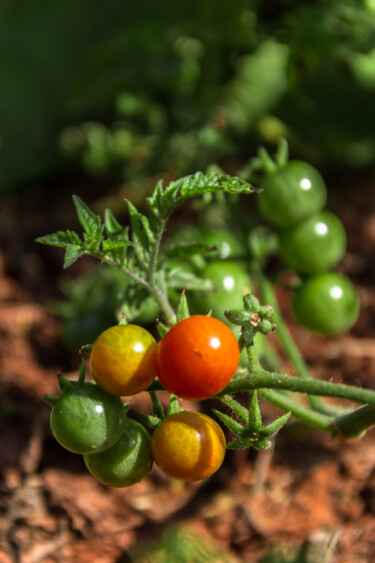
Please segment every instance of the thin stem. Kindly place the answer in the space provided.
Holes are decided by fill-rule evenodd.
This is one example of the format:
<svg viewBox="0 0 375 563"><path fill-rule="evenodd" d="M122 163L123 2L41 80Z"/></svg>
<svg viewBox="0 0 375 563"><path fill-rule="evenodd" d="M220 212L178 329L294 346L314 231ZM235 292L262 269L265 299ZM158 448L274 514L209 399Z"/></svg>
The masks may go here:
<svg viewBox="0 0 375 563"><path fill-rule="evenodd" d="M375 425L375 407L372 405L363 405L363 406L347 414L336 417L333 421L333 426L337 434L345 438L357 438L362 436L367 429Z"/></svg>
<svg viewBox="0 0 375 563"><path fill-rule="evenodd" d="M275 333L282 345L288 358L296 370L298 377L310 380L311 376L309 370L301 354L289 332L285 324L279 309L277 301L275 296L273 284L262 274L259 271L256 276L258 284L261 294L263 303L271 305L274 311L273 319L277 326ZM319 397L308 397L310 405L316 410L324 414L333 415L337 415L343 409L328 405Z"/></svg>
<svg viewBox="0 0 375 563"><path fill-rule="evenodd" d="M332 432L332 419L328 416L312 410L308 407L302 405L293 400L290 396L271 389L259 389L258 394L263 398L274 405L286 411L290 411L295 418L298 418L307 423L323 431Z"/></svg>
<svg viewBox="0 0 375 563"><path fill-rule="evenodd" d="M149 285L147 281L142 278L135 273L124 266L121 266L108 256L103 255L89 254L92 256L107 264L120 270L128 277L138 284L147 289L149 289Z"/></svg>
<svg viewBox="0 0 375 563"><path fill-rule="evenodd" d="M250 376L233 379L222 392L222 394L231 394L235 392L266 388L280 389L308 394L319 395L345 399L365 404L370 404L375 406L375 391L360 388L343 384L339 384L313 379L300 379L296 377L278 373L272 373L265 370L261 367L254 366Z"/></svg>

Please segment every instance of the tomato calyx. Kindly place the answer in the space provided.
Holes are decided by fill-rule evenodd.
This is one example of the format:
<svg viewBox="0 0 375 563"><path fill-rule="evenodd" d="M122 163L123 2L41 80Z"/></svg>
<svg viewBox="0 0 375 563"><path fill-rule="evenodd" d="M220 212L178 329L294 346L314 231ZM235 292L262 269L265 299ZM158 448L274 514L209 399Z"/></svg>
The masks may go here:
<svg viewBox="0 0 375 563"><path fill-rule="evenodd" d="M272 322L273 310L270 305L261 305L256 296L252 294L249 294L244 297L244 309L236 309L225 312L227 319L234 324L241 327L240 348L246 347L252 345L256 334L260 333L264 335L268 335L276 329L276 324Z"/></svg>
<svg viewBox="0 0 375 563"><path fill-rule="evenodd" d="M267 426L262 426L262 420L256 391L254 391L251 398L248 409L243 406L227 394L219 399L233 411L240 422L235 421L229 416L215 409L212 410L220 420L237 438L227 444L227 449L244 449L252 447L258 450L268 449L273 445L269 438L275 435L286 423L291 415L290 411L275 420Z"/></svg>

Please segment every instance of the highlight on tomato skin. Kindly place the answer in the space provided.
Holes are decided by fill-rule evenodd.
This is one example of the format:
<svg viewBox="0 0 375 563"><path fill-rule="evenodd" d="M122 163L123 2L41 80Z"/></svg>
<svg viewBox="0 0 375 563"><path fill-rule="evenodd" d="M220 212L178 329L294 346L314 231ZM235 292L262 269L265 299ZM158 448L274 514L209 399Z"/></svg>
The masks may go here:
<svg viewBox="0 0 375 563"><path fill-rule="evenodd" d="M156 340L146 329L136 325L128 324L114 326L101 333L94 343L91 353L90 362L92 377L100 387L109 393L120 396L128 396L136 394L144 390L151 384L155 377Z"/></svg>
<svg viewBox="0 0 375 563"><path fill-rule="evenodd" d="M223 390L235 374L239 363L240 352L238 343L233 333L228 326L218 319L201 315L193 315L175 324L162 339L157 346L156 359L156 372L159 380L167 390L183 399L192 400L202 400L212 397Z"/></svg>
<svg viewBox="0 0 375 563"><path fill-rule="evenodd" d="M151 453L155 463L164 473L175 479L191 482L203 480L209 477L218 470L224 459L226 451L226 442L224 434L221 428L212 418L200 413L185 411L166 417L154 432L151 441Z"/></svg>

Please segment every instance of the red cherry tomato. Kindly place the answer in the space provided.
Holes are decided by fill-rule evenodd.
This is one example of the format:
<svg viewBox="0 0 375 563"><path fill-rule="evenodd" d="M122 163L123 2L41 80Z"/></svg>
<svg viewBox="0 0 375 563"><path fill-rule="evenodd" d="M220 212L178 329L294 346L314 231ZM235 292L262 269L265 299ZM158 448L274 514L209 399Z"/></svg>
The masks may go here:
<svg viewBox="0 0 375 563"><path fill-rule="evenodd" d="M209 477L222 465L226 450L226 443L224 434L220 427L213 419L200 413L183 411L169 416L163 420L153 434L151 442L151 453L155 462L162 471L173 478L186 481L198 481Z"/></svg>
<svg viewBox="0 0 375 563"><path fill-rule="evenodd" d="M213 396L222 391L232 378L239 364L239 347L236 339L229 327L220 320L202 315L194 315L175 324L158 344L156 355L156 372L160 381L167 390L184 399L193 400L202 400Z"/></svg>

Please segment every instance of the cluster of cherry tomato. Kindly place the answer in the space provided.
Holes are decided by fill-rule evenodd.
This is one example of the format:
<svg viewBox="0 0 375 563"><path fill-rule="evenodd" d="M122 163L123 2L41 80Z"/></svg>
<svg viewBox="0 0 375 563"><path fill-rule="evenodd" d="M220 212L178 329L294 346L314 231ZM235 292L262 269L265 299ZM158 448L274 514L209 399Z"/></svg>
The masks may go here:
<svg viewBox="0 0 375 563"><path fill-rule="evenodd" d="M264 177L260 184L263 190L257 197L260 211L264 218L278 230L280 243L279 250L284 262L298 273L302 281L293 298L293 308L296 318L300 324L308 329L321 334L329 335L347 331L356 321L359 311L359 300L354 286L346 276L332 270L340 261L346 251L346 232L339 218L332 213L323 209L326 201L326 186L318 171L307 163L298 161L289 161L285 166Z"/></svg>
<svg viewBox="0 0 375 563"><path fill-rule="evenodd" d="M221 320L201 315L194 315L176 323L158 343L148 331L136 325L128 324L114 326L101 333L93 344L90 361L93 382L85 382L83 377L76 383L60 376L61 397L48 397L48 402L53 406L50 419L51 429L58 442L68 450L83 455L84 461L91 474L104 484L116 487L127 487L141 480L151 468L153 462L170 477L187 481L196 481L209 477L219 468L223 461L226 449L225 437L219 425L211 418L201 413L184 411L174 413L162 419L151 436L144 426L127 416L127 408L120 397L133 395L147 389L156 376L168 391L183 399L200 400L214 396L225 388L237 370L240 355L237 341L231 330Z"/></svg>

